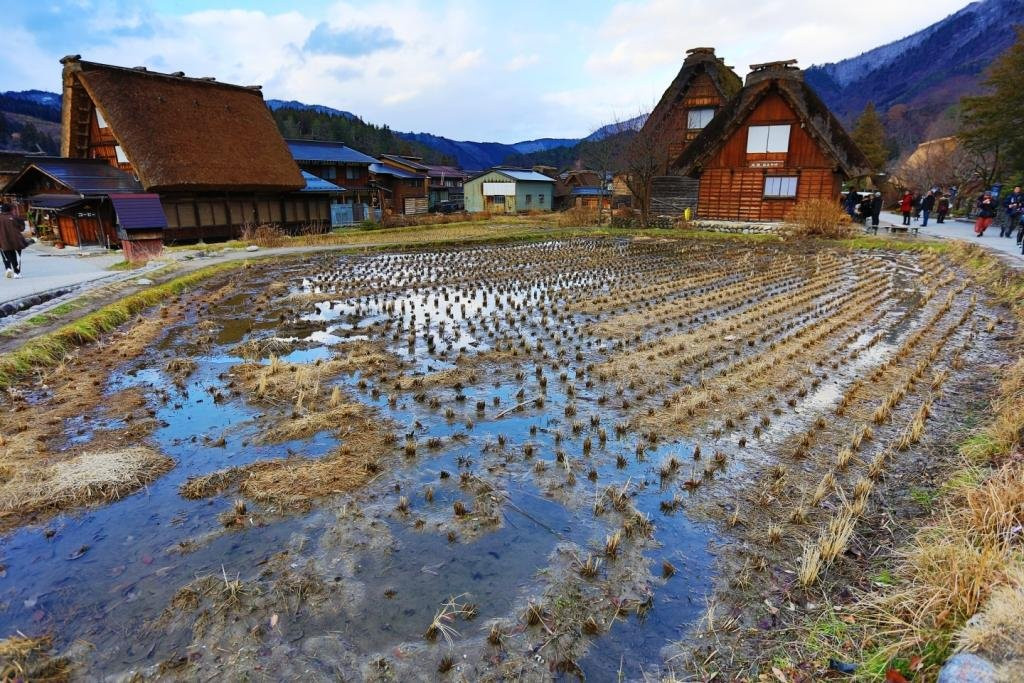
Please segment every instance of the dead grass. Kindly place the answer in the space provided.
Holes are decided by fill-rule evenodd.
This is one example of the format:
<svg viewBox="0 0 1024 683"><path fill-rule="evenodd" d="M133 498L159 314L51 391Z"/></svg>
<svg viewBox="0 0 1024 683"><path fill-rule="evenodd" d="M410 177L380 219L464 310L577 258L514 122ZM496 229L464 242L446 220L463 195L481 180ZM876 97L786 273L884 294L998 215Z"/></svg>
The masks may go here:
<svg viewBox="0 0 1024 683"><path fill-rule="evenodd" d="M826 199L812 199L798 202L787 217L783 232L787 239L818 237L833 239L841 239L853 237L860 231L837 202Z"/></svg>
<svg viewBox="0 0 1024 683"><path fill-rule="evenodd" d="M140 488L170 470L174 464L172 459L147 447L138 446L112 451L86 452L43 469L29 472L20 470L0 487L0 520L10 515L33 514L42 510L60 510L100 502L112 501Z"/></svg>
<svg viewBox="0 0 1024 683"><path fill-rule="evenodd" d="M20 682L46 681L54 683L71 679L70 663L66 657L52 657L53 640L51 636L29 637L19 634L0 640L0 681Z"/></svg>

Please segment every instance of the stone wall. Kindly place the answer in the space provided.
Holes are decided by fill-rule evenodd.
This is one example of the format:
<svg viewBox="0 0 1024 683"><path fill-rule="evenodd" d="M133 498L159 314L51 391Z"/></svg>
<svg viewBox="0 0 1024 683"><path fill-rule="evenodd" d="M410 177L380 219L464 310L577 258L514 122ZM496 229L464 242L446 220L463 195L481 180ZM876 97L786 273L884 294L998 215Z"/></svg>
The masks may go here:
<svg viewBox="0 0 1024 683"><path fill-rule="evenodd" d="M778 234L784 224L777 222L731 221L719 221L696 219L687 224L691 229L705 231L750 234Z"/></svg>

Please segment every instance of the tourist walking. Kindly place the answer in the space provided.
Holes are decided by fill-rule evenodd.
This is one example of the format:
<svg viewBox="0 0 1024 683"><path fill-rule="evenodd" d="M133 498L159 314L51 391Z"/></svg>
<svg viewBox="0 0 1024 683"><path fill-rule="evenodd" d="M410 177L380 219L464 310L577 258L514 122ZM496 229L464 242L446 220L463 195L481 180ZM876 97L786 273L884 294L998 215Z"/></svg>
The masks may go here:
<svg viewBox="0 0 1024 683"><path fill-rule="evenodd" d="M905 227L911 225L911 213L913 209L914 199L913 194L908 190L903 193L900 203L900 210L903 218L902 223Z"/></svg>
<svg viewBox="0 0 1024 683"><path fill-rule="evenodd" d="M992 224L997 210L997 205L990 191L985 191L983 195L976 201L977 216L975 224L975 228L976 236L980 237L984 235L985 230Z"/></svg>
<svg viewBox="0 0 1024 683"><path fill-rule="evenodd" d="M945 222L945 218L949 212L950 202L948 195L940 193L940 195L936 203L937 223L941 224Z"/></svg>
<svg viewBox="0 0 1024 683"><path fill-rule="evenodd" d="M1012 193L1004 200L1003 204L1005 211L1004 219L1001 225L1000 234L1001 237L1008 237L1012 236L1015 229L1024 210L1024 195L1021 190L1021 186L1015 186Z"/></svg>
<svg viewBox="0 0 1024 683"><path fill-rule="evenodd" d="M875 230L876 234L879 225L880 215L883 205L882 193L876 190L871 201L871 216L872 226Z"/></svg>
<svg viewBox="0 0 1024 683"><path fill-rule="evenodd" d="M844 203L844 208L850 217L856 219L856 211L860 202L859 194L855 189L851 188L846 195Z"/></svg>
<svg viewBox="0 0 1024 683"><path fill-rule="evenodd" d="M921 227L927 227L929 217L935 205L935 190L930 190L927 195L925 195L921 201Z"/></svg>
<svg viewBox="0 0 1024 683"><path fill-rule="evenodd" d="M0 204L0 251L7 278L21 278L21 252L29 244L22 233L22 221L13 215L9 204Z"/></svg>

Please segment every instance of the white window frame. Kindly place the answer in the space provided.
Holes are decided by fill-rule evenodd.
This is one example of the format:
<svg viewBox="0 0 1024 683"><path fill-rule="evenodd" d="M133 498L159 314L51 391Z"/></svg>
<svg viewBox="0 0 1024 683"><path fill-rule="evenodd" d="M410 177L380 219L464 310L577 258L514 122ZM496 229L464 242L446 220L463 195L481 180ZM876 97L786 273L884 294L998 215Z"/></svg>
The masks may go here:
<svg viewBox="0 0 1024 683"><path fill-rule="evenodd" d="M770 125L752 125L748 127L747 154L776 153L788 153L791 124L774 124Z"/></svg>
<svg viewBox="0 0 1024 683"><path fill-rule="evenodd" d="M114 145L115 156L118 163L126 164L130 163L124 151L120 145Z"/></svg>
<svg viewBox="0 0 1024 683"><path fill-rule="evenodd" d="M98 127L100 129L105 129L109 127L103 116L101 112L97 107L95 111Z"/></svg>
<svg viewBox="0 0 1024 683"><path fill-rule="evenodd" d="M687 130L698 130L702 129L708 125L714 117L716 110L714 107L700 107L687 110Z"/></svg>
<svg viewBox="0 0 1024 683"><path fill-rule="evenodd" d="M797 196L799 177L795 176L767 175L764 180L763 193L764 198L783 199L791 199Z"/></svg>

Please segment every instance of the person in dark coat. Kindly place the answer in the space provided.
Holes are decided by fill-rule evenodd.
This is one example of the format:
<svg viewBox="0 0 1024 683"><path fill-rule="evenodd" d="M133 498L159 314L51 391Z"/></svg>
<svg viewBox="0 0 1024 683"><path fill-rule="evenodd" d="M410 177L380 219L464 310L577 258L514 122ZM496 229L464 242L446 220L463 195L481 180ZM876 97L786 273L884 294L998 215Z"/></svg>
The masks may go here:
<svg viewBox="0 0 1024 683"><path fill-rule="evenodd" d="M921 200L921 227L926 227L931 213L933 211L935 204L935 194L934 190L930 190Z"/></svg>
<svg viewBox="0 0 1024 683"><path fill-rule="evenodd" d="M876 191L871 200L871 216L872 226L876 232L879 225L880 214L883 207L883 201L881 192Z"/></svg>
<svg viewBox="0 0 1024 683"><path fill-rule="evenodd" d="M940 195L936 203L937 217L937 223L944 223L946 215L948 214L950 206L950 201L948 195L940 193Z"/></svg>
<svg viewBox="0 0 1024 683"><path fill-rule="evenodd" d="M1015 186L1012 193L1007 196L1003 203L1005 211L1004 221L1001 225L1000 237L1009 237L1013 235L1014 230L1018 223L1024 209L1024 194L1019 186Z"/></svg>
<svg viewBox="0 0 1024 683"><path fill-rule="evenodd" d="M844 208L850 217L856 219L856 210L860 202L859 192L852 188L847 192L844 204Z"/></svg>
<svg viewBox="0 0 1024 683"><path fill-rule="evenodd" d="M0 209L0 251L7 278L21 278L21 252L29 244L22 233L22 222L13 215L9 204L1 204Z"/></svg>
<svg viewBox="0 0 1024 683"><path fill-rule="evenodd" d="M913 209L914 199L913 194L908 190L906 190L900 200L900 209L903 219L902 224L908 227L911 223L911 213Z"/></svg>

